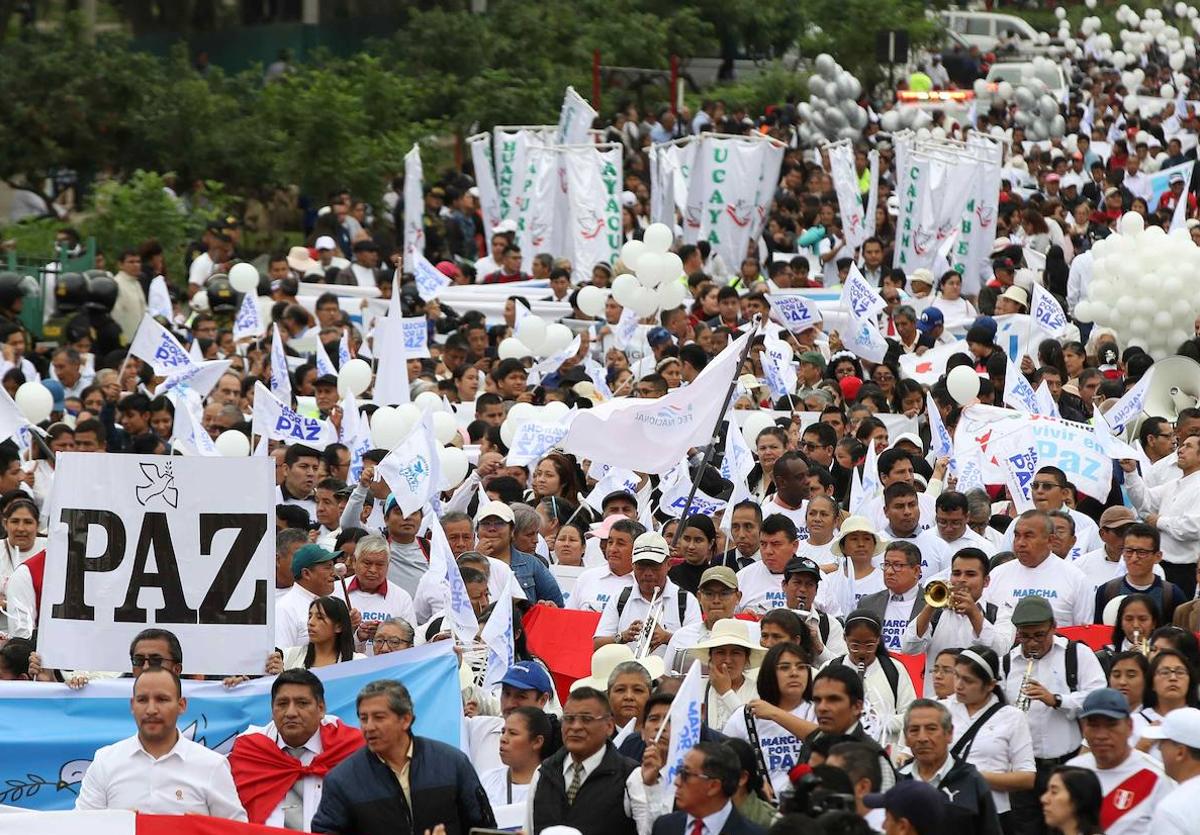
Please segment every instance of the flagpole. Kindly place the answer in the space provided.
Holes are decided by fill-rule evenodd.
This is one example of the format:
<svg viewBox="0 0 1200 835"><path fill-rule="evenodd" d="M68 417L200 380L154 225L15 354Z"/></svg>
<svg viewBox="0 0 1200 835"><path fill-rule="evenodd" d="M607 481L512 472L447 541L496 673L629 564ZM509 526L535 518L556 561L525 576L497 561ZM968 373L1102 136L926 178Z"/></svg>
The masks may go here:
<svg viewBox="0 0 1200 835"><path fill-rule="evenodd" d="M672 539L671 548L674 549L678 544L685 527L684 523L690 512L700 479L714 457L719 439L721 425L725 420L729 404L735 392L741 370L748 356L756 334L762 324L761 315L756 313L751 331L747 335L747 340L731 379L709 441L705 448L705 453L697 472L691 479L691 487L679 518L679 523ZM731 426L729 431L739 431L736 426Z"/></svg>

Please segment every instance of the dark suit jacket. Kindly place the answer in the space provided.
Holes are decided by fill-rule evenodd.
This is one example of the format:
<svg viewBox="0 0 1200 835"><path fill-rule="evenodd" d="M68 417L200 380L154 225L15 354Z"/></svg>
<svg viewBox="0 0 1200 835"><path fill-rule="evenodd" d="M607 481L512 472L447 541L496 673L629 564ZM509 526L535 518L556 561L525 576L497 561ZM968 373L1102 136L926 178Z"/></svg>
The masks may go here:
<svg viewBox="0 0 1200 835"><path fill-rule="evenodd" d="M858 608L868 610L878 617L881 623L885 618L887 608L891 592L886 589L885 590L863 597L859 602ZM908 620L914 620L925 605L923 600L924 586L918 583L917 594Z"/></svg>
<svg viewBox="0 0 1200 835"><path fill-rule="evenodd" d="M747 820L734 807L719 835L765 835L766 829ZM675 812L659 817L653 824L652 835L689 835L684 831L687 824L687 814L683 812Z"/></svg>

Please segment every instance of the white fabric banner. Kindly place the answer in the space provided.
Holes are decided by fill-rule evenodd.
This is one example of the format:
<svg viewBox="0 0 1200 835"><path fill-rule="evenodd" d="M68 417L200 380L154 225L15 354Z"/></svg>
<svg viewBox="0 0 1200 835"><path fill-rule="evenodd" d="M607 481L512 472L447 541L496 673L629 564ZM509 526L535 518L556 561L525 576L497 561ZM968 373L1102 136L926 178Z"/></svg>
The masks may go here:
<svg viewBox="0 0 1200 835"><path fill-rule="evenodd" d="M1033 286L1033 290L1030 310L1031 324L1045 333L1049 338L1058 339L1066 334L1068 325L1067 317L1062 308L1052 294L1041 285L1035 282ZM1035 339L1031 336L1030 347L1036 352Z"/></svg>
<svg viewBox="0 0 1200 835"><path fill-rule="evenodd" d="M1015 409L1024 411L1030 414L1038 414L1040 410L1035 391L1011 358L1007 358L1005 382L1002 398L1003 403Z"/></svg>
<svg viewBox="0 0 1200 835"><path fill-rule="evenodd" d="M203 429L200 415L193 410L193 401L186 397L174 398L175 409L171 440L175 450L181 450L189 455L214 456L220 455L207 431Z"/></svg>
<svg viewBox="0 0 1200 835"><path fill-rule="evenodd" d="M755 461L742 433L735 423L731 415L727 415L727 427L720 469L721 476L732 483L733 487L728 502L729 512L722 514L721 527L727 534L731 533L733 510L739 502L752 498L748 486L748 477L754 466Z"/></svg>
<svg viewBox="0 0 1200 835"><path fill-rule="evenodd" d="M514 662L513 595L514 575L510 573L505 584L480 634L480 638L488 647L487 668L484 681L485 688L491 688L500 682Z"/></svg>
<svg viewBox="0 0 1200 835"><path fill-rule="evenodd" d="M147 313L140 324L129 347L129 353L148 363L158 376L167 376L182 371L193 364L191 358L171 332L166 329Z"/></svg>
<svg viewBox="0 0 1200 835"><path fill-rule="evenodd" d="M699 660L694 660L671 704L669 715L670 730L668 750L661 779L665 780L667 785L673 785L675 777L684 767L684 755L699 742L703 725L702 711L706 688L701 675L701 664Z"/></svg>
<svg viewBox="0 0 1200 835"><path fill-rule="evenodd" d="M383 459L376 468L377 478L382 478L391 490L400 508L406 516L415 512L438 496L439 470L438 445L432 424L431 413L425 410L422 414L421 420L414 425L408 436Z"/></svg>
<svg viewBox="0 0 1200 835"><path fill-rule="evenodd" d="M405 358L429 358L430 354L428 346L428 320L424 317L402 317L400 321L404 354ZM395 350L389 344L389 350Z"/></svg>
<svg viewBox="0 0 1200 835"><path fill-rule="evenodd" d="M748 141L701 136L690 180L684 226L685 240L691 244L706 239L730 270L736 271L744 258L754 233L764 179L770 179L773 189L777 179L780 155L770 142L763 140Z"/></svg>
<svg viewBox="0 0 1200 835"><path fill-rule="evenodd" d="M483 235L489 239L494 229L503 218L495 180L491 136L485 133L474 136L468 140L471 152L476 185L479 190L480 212L484 222Z"/></svg>
<svg viewBox="0 0 1200 835"><path fill-rule="evenodd" d="M591 127L599 114L577 92L572 86L568 86L565 91L556 134L556 145L574 145L586 143L589 139Z"/></svg>
<svg viewBox="0 0 1200 835"><path fill-rule="evenodd" d="M38 650L48 668L128 670L130 641L149 625L169 629L180 639L189 672L203 674L260 674L267 655L274 649L275 505L274 463L267 459L150 456L146 455L102 456L68 452L57 455L55 481L51 494L45 580L40 607Z"/></svg>
<svg viewBox="0 0 1200 835"><path fill-rule="evenodd" d="M330 444L338 442L337 432L331 424L318 418L305 417L278 399L262 383L256 383L252 427L253 433L274 440L281 440L288 444L299 444L321 451Z"/></svg>
<svg viewBox="0 0 1200 835"><path fill-rule="evenodd" d="M571 255L574 282L578 284L590 281L593 267L599 263L615 266L622 243L622 232L620 194L623 187L621 147L614 147L603 151L593 148L572 149L561 153L568 188L569 232L566 252Z"/></svg>
<svg viewBox="0 0 1200 835"><path fill-rule="evenodd" d="M375 402L380 405L396 405L410 402L410 394L403 335L401 328L402 315L398 293L393 293L389 303L387 316L376 320L374 336L374 349L378 359L373 391Z"/></svg>
<svg viewBox="0 0 1200 835"><path fill-rule="evenodd" d="M996 236L996 222L998 215L1003 146L972 132L967 146L979 155L980 162L974 181L974 189L963 210L958 239L950 254L951 267L963 276L963 295L976 295L990 275L990 255Z"/></svg>
<svg viewBox="0 0 1200 835"><path fill-rule="evenodd" d="M961 236L961 224L963 213L975 190L975 184L979 177L980 167L977 163L959 157L954 164L939 159L932 163L931 197L935 210L936 240L939 247L957 233Z"/></svg>
<svg viewBox="0 0 1200 835"><path fill-rule="evenodd" d="M848 245L853 248L859 248L867 236L863 205L854 166L855 151L850 143L831 145L827 149L830 166L830 172L838 205L843 234Z"/></svg>
<svg viewBox="0 0 1200 835"><path fill-rule="evenodd" d="M273 395L282 401L290 404L292 400L292 394L286 354L283 344L278 324L273 324L272 343L270 357L271 372L270 383L270 388Z"/></svg>
<svg viewBox="0 0 1200 835"><path fill-rule="evenodd" d="M440 271L421 253L415 253L411 267L419 296L427 303L434 300L444 288L451 284L451 279Z"/></svg>
<svg viewBox="0 0 1200 835"><path fill-rule="evenodd" d="M200 363L169 377L155 389L155 396L176 392L193 392L201 399L207 396L218 381L228 370L232 364L231 360L213 360Z"/></svg>
<svg viewBox="0 0 1200 835"><path fill-rule="evenodd" d="M878 150L871 150L868 155L870 174L870 189L867 204L866 218L864 222L865 238L873 237L876 232L876 212L878 205L878 191L880 163Z"/></svg>
<svg viewBox="0 0 1200 835"><path fill-rule="evenodd" d="M910 275L915 269L932 265L937 249L937 231L931 196L931 159L910 152L906 166L899 170L899 179L896 190L899 197L899 210L897 220L897 238L895 246L894 266L903 270Z"/></svg>
<svg viewBox="0 0 1200 835"><path fill-rule="evenodd" d="M1129 389L1113 407L1103 414L1104 421L1113 435L1121 435L1125 433L1127 425L1138 420L1144 412L1147 394L1154 374L1155 369L1152 365L1133 387Z"/></svg>
<svg viewBox="0 0 1200 835"><path fill-rule="evenodd" d="M423 179L423 169L418 145L415 143L404 158L405 175L403 193L403 208L404 224L403 231L404 261L406 265L410 263L414 252L424 253L425 245L423 226L424 202Z"/></svg>
<svg viewBox="0 0 1200 835"><path fill-rule="evenodd" d="M797 367L794 360L794 352L790 344L778 338L769 328L764 337L764 350L760 358L763 370L772 398L776 399L793 396L797 388Z"/></svg>
<svg viewBox="0 0 1200 835"><path fill-rule="evenodd" d="M494 143L495 179L500 211L503 219L517 219L521 212L520 202L527 173L526 155L529 142L534 133L525 129L507 130L496 128L493 134Z"/></svg>
<svg viewBox="0 0 1200 835"><path fill-rule="evenodd" d="M560 221L566 206L566 199L559 170L559 154L549 146L539 142L530 144L527 151L527 171L521 195L521 210L517 218L517 240L522 252L522 270L527 273L531 271L534 255L544 252L563 252L562 240L565 236L564 226Z"/></svg>

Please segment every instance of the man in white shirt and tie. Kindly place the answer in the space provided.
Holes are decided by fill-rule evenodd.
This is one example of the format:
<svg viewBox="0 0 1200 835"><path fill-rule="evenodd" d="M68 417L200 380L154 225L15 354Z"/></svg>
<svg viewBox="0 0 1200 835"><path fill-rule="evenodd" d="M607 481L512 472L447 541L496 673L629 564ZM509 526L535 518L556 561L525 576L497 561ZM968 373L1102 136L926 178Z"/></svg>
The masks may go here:
<svg viewBox="0 0 1200 835"><path fill-rule="evenodd" d="M187 705L178 675L165 667L150 667L134 679L131 708L138 730L134 736L99 749L84 776L75 805L76 810L126 809L152 814L198 814L246 822L247 815L240 803L226 758L182 736L177 728L178 717L186 711Z"/></svg>
<svg viewBox="0 0 1200 835"><path fill-rule="evenodd" d="M307 832L311 831L311 820L320 802L324 775L364 744L362 732L325 713L324 686L309 669L289 669L279 674L271 688L272 721L263 727L251 726L235 740L229 760L238 794L251 823Z"/></svg>
<svg viewBox="0 0 1200 835"><path fill-rule="evenodd" d="M1121 460L1121 466L1126 475L1126 487L1133 503L1146 522L1159 530L1161 539L1162 565L1167 580L1174 583L1190 598L1196 587L1195 575L1198 552L1197 541L1200 537L1200 474L1200 437L1192 436L1182 442L1177 451L1177 460L1184 477L1157 487L1148 488L1137 472L1136 462L1131 459Z"/></svg>

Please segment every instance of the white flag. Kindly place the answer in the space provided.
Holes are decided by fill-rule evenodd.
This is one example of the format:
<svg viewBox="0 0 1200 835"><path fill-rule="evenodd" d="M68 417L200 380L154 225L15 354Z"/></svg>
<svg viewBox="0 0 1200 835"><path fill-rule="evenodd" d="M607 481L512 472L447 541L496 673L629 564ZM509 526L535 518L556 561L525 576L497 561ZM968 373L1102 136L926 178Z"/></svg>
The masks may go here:
<svg viewBox="0 0 1200 835"><path fill-rule="evenodd" d="M496 601L480 634L480 638L488 647L487 670L483 686L488 690L499 683L515 660L512 595L513 576L510 572L504 587Z"/></svg>
<svg viewBox="0 0 1200 835"><path fill-rule="evenodd" d="M396 405L410 402L409 384L404 346L405 341L401 323L402 317L399 301L399 293L393 291L387 317L376 319L374 337L374 350L378 358L373 392L375 402L380 405Z"/></svg>
<svg viewBox="0 0 1200 835"><path fill-rule="evenodd" d="M888 344L879 329L873 317L862 318L851 312L849 317L851 329L849 333L842 335L842 341L845 348L858 356L873 362L882 362L888 352Z"/></svg>
<svg viewBox="0 0 1200 835"><path fill-rule="evenodd" d="M206 397L219 380L228 370L232 364L232 360L214 360L203 362L166 378L155 390L155 396L176 392L192 391L200 398Z"/></svg>
<svg viewBox="0 0 1200 835"><path fill-rule="evenodd" d="M428 345L428 332L429 320L424 317L409 317L400 319L401 331L401 336L405 358L426 358L430 357ZM388 349L393 351L393 346L389 344ZM388 333L390 337L394 329ZM518 303L517 307L522 307Z"/></svg>
<svg viewBox="0 0 1200 835"><path fill-rule="evenodd" d="M451 284L450 278L437 269L422 253L413 253L410 267L415 279L418 295L427 303L434 300L444 288Z"/></svg>
<svg viewBox="0 0 1200 835"><path fill-rule="evenodd" d="M855 496L853 490L853 481L850 503L850 514L858 514L865 503L875 497L880 491L881 487L878 470L876 447L872 440L868 440L866 454L863 462L859 494Z"/></svg>
<svg viewBox="0 0 1200 835"><path fill-rule="evenodd" d="M22 449L27 448L29 444L28 433L29 423L22 414L12 398L4 388L0 386L0 441L15 438Z"/></svg>
<svg viewBox="0 0 1200 835"><path fill-rule="evenodd" d="M350 458L347 481L351 484L357 484L363 468L363 454L373 448L368 420L360 413L355 396L348 391L342 401L343 413L340 440L349 450Z"/></svg>
<svg viewBox="0 0 1200 835"><path fill-rule="evenodd" d="M349 334L349 329L343 328L342 336L340 337L338 349L338 365L339 369L345 366L352 358L350 347Z"/></svg>
<svg viewBox="0 0 1200 835"><path fill-rule="evenodd" d="M265 329L257 303L257 297L249 292L244 294L242 303L234 321L234 341L246 338L256 338L262 335Z"/></svg>
<svg viewBox="0 0 1200 835"><path fill-rule="evenodd" d="M1038 414L1057 418L1061 418L1057 405L1054 401L1047 382L1043 380L1035 392L1035 398L1038 405Z"/></svg>
<svg viewBox="0 0 1200 835"><path fill-rule="evenodd" d="M435 499L438 494L439 473L438 444L434 433L430 411L424 411L420 420L413 427L408 436L381 461L376 468L376 477L383 479L391 490L400 508L405 515L410 515Z"/></svg>
<svg viewBox="0 0 1200 835"><path fill-rule="evenodd" d="M460 643L473 644L479 631L478 622L459 568L454 558L436 514L428 512L425 516L429 526L430 540L430 571L434 570L435 553L437 557L437 565L441 567L446 581L446 595L443 624L443 629L450 628Z"/></svg>
<svg viewBox="0 0 1200 835"><path fill-rule="evenodd" d="M870 183L868 195L867 207L864 224L864 230L865 238L875 237L876 228L876 211L878 203L878 190L880 167L878 150L871 150L868 155L870 174Z"/></svg>
<svg viewBox="0 0 1200 835"><path fill-rule="evenodd" d="M604 263L611 267L616 263L622 243L620 194L622 187L622 155L620 146L602 151L595 148L578 148L560 153L568 188L569 224L566 245L572 256L573 280L577 283L588 282L595 264Z"/></svg>
<svg viewBox="0 0 1200 835"><path fill-rule="evenodd" d="M1058 302L1051 293L1040 284L1034 283L1030 309L1031 323L1050 337L1056 339L1066 335L1068 324L1068 319ZM1035 340L1031 334L1030 341L1030 349L1036 351Z"/></svg>
<svg viewBox="0 0 1200 835"><path fill-rule="evenodd" d="M500 202L495 180L490 137L487 133L481 133L468 139L472 157L475 181L479 191L480 210L484 223L483 234L488 238L503 218L500 208Z"/></svg>
<svg viewBox="0 0 1200 835"><path fill-rule="evenodd" d="M253 421L253 433L275 440L282 440L289 445L298 443L319 451L338 441L337 433L333 425L323 420L303 416L277 398L262 383L255 383Z"/></svg>
<svg viewBox="0 0 1200 835"><path fill-rule="evenodd" d="M165 277L160 275L151 280L148 290L147 312L152 316L160 317L169 322L172 321L174 313Z"/></svg>
<svg viewBox="0 0 1200 835"><path fill-rule="evenodd" d="M926 392L926 406L931 438L931 447L934 451L937 458L949 456L953 454L953 441L942 419L931 394Z"/></svg>
<svg viewBox="0 0 1200 835"><path fill-rule="evenodd" d="M1128 390L1116 404L1103 415L1103 419L1113 435L1123 435L1129 423L1137 421L1144 412L1146 399L1155 369L1152 365L1135 385ZM1101 434L1098 427L1097 434Z"/></svg>
<svg viewBox="0 0 1200 835"><path fill-rule="evenodd" d="M886 308L886 304L875 288L865 278L857 266L852 263L847 278L841 292L840 301L840 306L854 317L862 319L871 319Z"/></svg>
<svg viewBox="0 0 1200 835"><path fill-rule="evenodd" d="M560 170L561 154L542 142L529 144L526 157L527 169L521 194L520 212L518 219L517 241L522 251L522 271L531 272L534 255L543 252L562 252L565 248L567 226L563 221L567 211L567 199L564 173Z"/></svg>
<svg viewBox="0 0 1200 835"><path fill-rule="evenodd" d="M1184 176L1184 189L1173 211L1169 232L1186 228L1186 219L1190 193L1190 186L1192 179L1192 174L1195 162L1191 161L1186 164Z"/></svg>
<svg viewBox="0 0 1200 835"><path fill-rule="evenodd" d="M694 660L672 702L669 713L670 731L668 751L664 764L665 770L663 777L667 785L672 785L676 776L683 768L684 757L690 749L700 742L700 736L703 725L702 713L705 689L701 674L700 660Z"/></svg>
<svg viewBox="0 0 1200 835"><path fill-rule="evenodd" d="M270 357L271 371L270 386L272 394L282 401L290 404L292 400L292 393L286 355L283 346L278 324L274 324Z"/></svg>
<svg viewBox="0 0 1200 835"><path fill-rule="evenodd" d="M169 376L185 369L193 364L192 359L171 332L161 325L147 312L142 320L129 347L129 354L138 357L151 365L157 376Z"/></svg>
<svg viewBox="0 0 1200 835"><path fill-rule="evenodd" d="M864 212L857 176L854 165L855 151L851 144L832 145L827 148L830 165L830 172L842 222L842 228L847 244L856 249L861 246L866 237Z"/></svg>
<svg viewBox="0 0 1200 835"><path fill-rule="evenodd" d="M314 361L318 376L332 375L336 377L338 372L331 359L325 344L318 338L316 348L313 355Z"/></svg>
<svg viewBox="0 0 1200 835"><path fill-rule="evenodd" d="M897 161L898 184L895 191L900 197L894 260L894 266L910 274L917 268L932 266L938 242L936 220L932 204L931 183L933 161L927 157L917 155L910 151L903 166Z"/></svg>
<svg viewBox="0 0 1200 835"><path fill-rule="evenodd" d="M728 500L726 512L722 515L721 528L730 534L731 530L733 511L739 502L751 498L747 480L754 465L754 460L742 433L734 421L732 411L726 415L727 425L723 455L720 468L721 476L732 483L733 488Z"/></svg>
<svg viewBox="0 0 1200 835"><path fill-rule="evenodd" d="M406 265L412 263L413 253L424 253L425 244L423 226L424 203L423 172L419 146L415 143L404 158L405 175L403 193L403 205L404 227L403 231L404 261ZM398 292L398 285L392 292Z"/></svg>
<svg viewBox="0 0 1200 835"><path fill-rule="evenodd" d="M495 129L494 133L495 153L495 179L500 211L503 219L519 220L523 212L522 198L528 171L527 156L530 139L536 139L538 133L526 129L508 130Z"/></svg>
<svg viewBox="0 0 1200 835"><path fill-rule="evenodd" d="M746 340L753 336L755 328L748 327L747 332L724 349L700 374L694 382L655 400L621 398L603 403L579 413L561 444L580 458L625 467L639 472L661 474L674 467L690 448L704 446L709 442L724 405L718 392L723 392L739 370L739 361Z"/></svg>
<svg viewBox="0 0 1200 835"><path fill-rule="evenodd" d="M568 86L565 92L556 134L556 142L560 145L575 145L587 142L589 138L589 132L598 115L596 110L576 92L572 86Z"/></svg>
<svg viewBox="0 0 1200 835"><path fill-rule="evenodd" d="M925 386L932 386L945 373L947 363L950 357L960 353L966 353L965 342L957 341L940 344L920 355L908 353L902 354L899 358L899 363L904 378L913 380Z"/></svg>
<svg viewBox="0 0 1200 835"><path fill-rule="evenodd" d="M1040 409L1036 394L1029 382L1009 357L1005 377L1005 385L1002 399L1003 403L1015 409L1023 411L1029 414L1040 414Z"/></svg>
<svg viewBox="0 0 1200 835"><path fill-rule="evenodd" d="M1032 496L1032 482L1038 469L1037 445L1028 432L1022 432L1007 438L994 447L997 461L1004 470L1009 494L1019 514L1035 508Z"/></svg>
<svg viewBox="0 0 1200 835"><path fill-rule="evenodd" d="M220 455L207 431L202 428L200 416L193 412L191 399L187 397L180 397L174 400L176 406L171 438L174 447L191 455L214 456Z"/></svg>
<svg viewBox="0 0 1200 835"><path fill-rule="evenodd" d="M802 291L778 290L767 294L771 318L788 329L791 333L800 333L821 323L822 315L817 303L804 295Z"/></svg>
<svg viewBox="0 0 1200 835"><path fill-rule="evenodd" d="M560 420L545 421L541 420L528 420L519 424L513 438L506 461L507 466L526 466L538 460L555 447L560 445L577 413L573 409Z"/></svg>
<svg viewBox="0 0 1200 835"><path fill-rule="evenodd" d="M794 353L790 345L777 337L771 329L767 329L764 341L764 349L760 357L763 370L772 398L791 398L797 387L797 369L794 359Z"/></svg>

